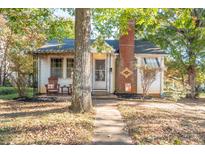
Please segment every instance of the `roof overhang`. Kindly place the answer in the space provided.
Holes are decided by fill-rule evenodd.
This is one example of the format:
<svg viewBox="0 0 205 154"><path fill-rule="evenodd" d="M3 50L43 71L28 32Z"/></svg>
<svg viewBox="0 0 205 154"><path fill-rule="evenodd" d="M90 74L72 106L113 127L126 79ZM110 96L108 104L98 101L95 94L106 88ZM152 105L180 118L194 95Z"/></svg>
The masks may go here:
<svg viewBox="0 0 205 154"><path fill-rule="evenodd" d="M74 52L74 49L64 50L45 50L41 49L41 50L34 51L33 54L35 55L48 54L59 54L72 53Z"/></svg>
<svg viewBox="0 0 205 154"><path fill-rule="evenodd" d="M142 57L160 57L158 56L163 57L168 56L168 54L166 53L135 53L135 56Z"/></svg>

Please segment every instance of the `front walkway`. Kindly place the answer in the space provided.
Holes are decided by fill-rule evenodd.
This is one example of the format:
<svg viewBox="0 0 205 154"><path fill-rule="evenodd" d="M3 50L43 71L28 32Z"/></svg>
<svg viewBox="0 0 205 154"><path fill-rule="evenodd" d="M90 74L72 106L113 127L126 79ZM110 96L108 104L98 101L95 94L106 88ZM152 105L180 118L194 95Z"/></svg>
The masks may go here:
<svg viewBox="0 0 205 154"><path fill-rule="evenodd" d="M94 100L96 112L95 126L94 135L93 144L103 144L110 145L108 144L121 145L132 144L132 142L129 136L128 135L127 131L124 130L125 126L124 121L123 123L122 118L119 111L117 109L117 101L113 100Z"/></svg>

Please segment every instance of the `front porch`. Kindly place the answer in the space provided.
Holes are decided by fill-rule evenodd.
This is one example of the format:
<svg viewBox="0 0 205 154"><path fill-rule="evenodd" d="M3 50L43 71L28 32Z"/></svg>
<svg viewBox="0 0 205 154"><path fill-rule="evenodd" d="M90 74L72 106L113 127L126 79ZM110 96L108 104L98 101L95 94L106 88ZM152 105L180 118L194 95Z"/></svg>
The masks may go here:
<svg viewBox="0 0 205 154"><path fill-rule="evenodd" d="M46 54L41 54L37 55L37 70L36 68L37 77L36 81L37 85L36 85L38 93L42 94L46 94L48 93L46 85L48 84L48 81L50 77L56 77L58 80L59 89L58 92L64 95L64 93L70 94L68 87L72 86L73 71L74 61L74 57L73 53L50 53ZM114 93L115 87L115 55L111 53L91 53L91 87L94 94L96 90L97 91L102 91L106 93Z"/></svg>

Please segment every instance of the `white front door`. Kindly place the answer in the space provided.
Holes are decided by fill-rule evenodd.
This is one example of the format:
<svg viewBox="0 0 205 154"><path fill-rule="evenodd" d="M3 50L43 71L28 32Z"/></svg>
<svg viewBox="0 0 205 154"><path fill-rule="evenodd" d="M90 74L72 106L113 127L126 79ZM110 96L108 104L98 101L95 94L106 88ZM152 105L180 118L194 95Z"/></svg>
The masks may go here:
<svg viewBox="0 0 205 154"><path fill-rule="evenodd" d="M93 67L94 65L93 70L93 82L94 82L93 86L94 90L106 90L106 59L94 59L93 63L94 61Z"/></svg>

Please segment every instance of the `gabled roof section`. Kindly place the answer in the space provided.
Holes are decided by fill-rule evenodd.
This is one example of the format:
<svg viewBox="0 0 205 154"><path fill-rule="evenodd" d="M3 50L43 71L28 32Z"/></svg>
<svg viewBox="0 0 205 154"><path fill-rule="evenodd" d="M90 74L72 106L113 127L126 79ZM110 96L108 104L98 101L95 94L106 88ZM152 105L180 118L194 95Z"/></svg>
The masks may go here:
<svg viewBox="0 0 205 154"><path fill-rule="evenodd" d="M60 42L57 40L52 40L46 43L45 45L38 49L37 50L37 51L33 53L36 53L42 54L45 53L59 53L70 52L74 51L74 43L75 43L74 39L65 39L61 42Z"/></svg>
<svg viewBox="0 0 205 154"><path fill-rule="evenodd" d="M149 41L141 40L136 40L135 43L135 53L138 54L166 54L165 52L158 47L154 45L154 44Z"/></svg>
<svg viewBox="0 0 205 154"><path fill-rule="evenodd" d="M56 41L58 40L52 40L47 43L36 51L34 53L40 54L49 53L64 53L73 52L75 48L75 40L73 39L65 39L61 42ZM138 54L166 54L165 52L158 47L157 47L152 43L148 41L142 40L135 40L135 53ZM114 49L115 53L119 53L119 40L105 40L106 43ZM94 41L96 40L91 40L91 45Z"/></svg>

